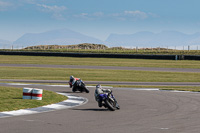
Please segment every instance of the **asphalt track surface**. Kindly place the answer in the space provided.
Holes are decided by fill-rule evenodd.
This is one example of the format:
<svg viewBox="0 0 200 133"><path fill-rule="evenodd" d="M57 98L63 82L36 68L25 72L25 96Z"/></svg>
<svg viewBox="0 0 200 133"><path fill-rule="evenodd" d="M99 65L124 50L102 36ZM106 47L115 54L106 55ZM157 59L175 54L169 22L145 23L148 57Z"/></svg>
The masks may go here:
<svg viewBox="0 0 200 133"><path fill-rule="evenodd" d="M72 93L79 96L88 98L88 103L74 108L43 113L28 115L5 118L0 118L0 131L3 133L33 133L37 132L46 133L100 133L104 132L107 133L123 133L121 132L130 133L198 133L200 130L199 121L200 123L200 93L179 92L159 91L149 91L129 89L124 90L122 89L113 89L113 92L119 103L122 108L113 112L106 109L98 107L93 95L94 93L94 88L90 88L90 93ZM72 94L71 89L62 87L47 87L37 85L33 87L59 92ZM19 87L27 87L23 85L24 86L16 86Z"/></svg>
<svg viewBox="0 0 200 133"><path fill-rule="evenodd" d="M94 84L111 85L139 85L156 86L200 86L200 83L198 82L126 82L110 81L83 81L87 84ZM13 79L15 80L11 79L0 79L0 82L6 82L4 81L13 82L32 83L56 83L65 84L69 82L65 80L29 80Z"/></svg>
<svg viewBox="0 0 200 133"><path fill-rule="evenodd" d="M104 108L99 108L94 98L94 88L90 88L90 93L72 93L71 89L66 87L61 87L57 86L51 87L36 85L28 86L28 87L39 88L59 92L73 94L83 97L88 98L88 103L81 106L76 107L69 109L55 111L51 112L28 115L5 118L0 118L0 132L5 133L33 133L37 132L44 133L103 133L172 133L198 133L200 130L199 122L200 124L200 93L180 92L144 90L134 89L124 89L114 88L113 92L121 107L120 110L113 111L109 111ZM17 87L26 87L25 85L21 86L14 86Z"/></svg>

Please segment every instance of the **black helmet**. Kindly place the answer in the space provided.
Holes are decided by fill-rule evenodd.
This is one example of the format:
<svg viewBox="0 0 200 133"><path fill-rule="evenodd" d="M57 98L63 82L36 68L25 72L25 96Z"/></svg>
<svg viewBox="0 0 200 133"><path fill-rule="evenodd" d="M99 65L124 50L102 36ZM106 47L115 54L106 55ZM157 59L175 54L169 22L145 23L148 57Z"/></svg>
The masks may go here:
<svg viewBox="0 0 200 133"><path fill-rule="evenodd" d="M72 74L70 77L70 80L75 78L74 77Z"/></svg>

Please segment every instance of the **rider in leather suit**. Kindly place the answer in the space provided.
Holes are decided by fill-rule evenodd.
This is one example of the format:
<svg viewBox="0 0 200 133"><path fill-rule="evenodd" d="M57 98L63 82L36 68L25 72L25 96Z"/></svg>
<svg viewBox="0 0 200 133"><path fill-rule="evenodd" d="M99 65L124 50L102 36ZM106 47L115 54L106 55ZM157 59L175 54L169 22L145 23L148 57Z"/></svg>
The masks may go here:
<svg viewBox="0 0 200 133"><path fill-rule="evenodd" d="M105 108L105 104L103 103L102 102L102 101L99 97L100 94L103 94L112 92L112 90L108 89L103 89L99 83L97 86L96 84L96 89L94 95L95 95L95 99L98 103L99 108L100 107L104 106ZM116 103L116 108L119 108L119 106L115 98L114 99Z"/></svg>
<svg viewBox="0 0 200 133"><path fill-rule="evenodd" d="M75 78L74 76L70 76L70 78L69 82L70 88L72 88L74 83L78 80L80 80L80 78Z"/></svg>

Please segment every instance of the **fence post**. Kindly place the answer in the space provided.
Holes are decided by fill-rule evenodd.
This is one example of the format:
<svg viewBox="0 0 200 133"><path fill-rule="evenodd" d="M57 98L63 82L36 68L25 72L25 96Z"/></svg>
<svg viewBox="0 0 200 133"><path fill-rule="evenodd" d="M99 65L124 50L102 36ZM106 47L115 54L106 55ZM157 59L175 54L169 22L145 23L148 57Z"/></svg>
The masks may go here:
<svg viewBox="0 0 200 133"><path fill-rule="evenodd" d="M175 60L178 60L178 55L175 55Z"/></svg>

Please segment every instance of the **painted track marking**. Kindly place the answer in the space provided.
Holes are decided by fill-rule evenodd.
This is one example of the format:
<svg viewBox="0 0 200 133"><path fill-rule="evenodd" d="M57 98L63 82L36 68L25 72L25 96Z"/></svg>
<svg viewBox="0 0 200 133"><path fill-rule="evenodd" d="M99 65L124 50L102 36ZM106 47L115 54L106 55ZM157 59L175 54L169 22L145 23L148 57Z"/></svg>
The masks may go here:
<svg viewBox="0 0 200 133"><path fill-rule="evenodd" d="M63 109L71 108L73 107L82 105L88 102L88 99L81 97L73 95L70 95L66 93L57 93L63 95L64 95L68 97L68 99L58 103L44 106L35 108L27 109L23 109L12 111L10 111L0 112L0 118L10 117L15 116L26 115L40 113L53 111Z"/></svg>

